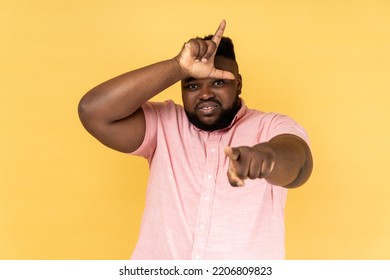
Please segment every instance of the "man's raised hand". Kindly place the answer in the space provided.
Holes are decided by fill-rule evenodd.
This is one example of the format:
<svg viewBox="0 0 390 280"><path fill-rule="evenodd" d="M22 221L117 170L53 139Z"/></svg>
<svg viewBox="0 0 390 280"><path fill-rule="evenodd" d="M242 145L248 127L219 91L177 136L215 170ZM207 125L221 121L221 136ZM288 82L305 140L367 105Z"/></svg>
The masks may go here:
<svg viewBox="0 0 390 280"><path fill-rule="evenodd" d="M181 51L177 57L176 57L181 68L187 77L191 77L199 79L207 78L224 79L235 79L233 73L215 68L214 61L216 52L222 38L226 25L225 20L222 20L216 32L213 36L211 40L196 39L192 39L185 43Z"/></svg>

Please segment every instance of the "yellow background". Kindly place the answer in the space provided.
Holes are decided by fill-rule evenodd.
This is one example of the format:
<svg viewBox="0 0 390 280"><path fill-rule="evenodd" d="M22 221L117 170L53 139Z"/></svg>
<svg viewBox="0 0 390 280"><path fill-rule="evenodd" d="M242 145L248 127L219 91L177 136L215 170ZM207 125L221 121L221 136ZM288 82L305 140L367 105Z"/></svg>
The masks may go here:
<svg viewBox="0 0 390 280"><path fill-rule="evenodd" d="M136 242L142 211L148 172L146 161L110 150L91 137L82 127L77 117L77 104L83 94L97 84L119 74L145 65L175 56L188 38L213 33L223 17L228 21L225 35L233 38L244 82L243 97L251 108L285 113L300 122L309 131L315 162L315 169L309 182L303 187L290 191L286 209L287 259L390 259L390 151L388 147L390 131L390 2L386 0L347 1L343 0L317 1L310 0L196 1L167 0L163 1L92 1L88 0L58 1L12 1L0 0L0 259L129 259ZM171 98L180 102L179 88L176 84L155 99L160 100Z"/></svg>

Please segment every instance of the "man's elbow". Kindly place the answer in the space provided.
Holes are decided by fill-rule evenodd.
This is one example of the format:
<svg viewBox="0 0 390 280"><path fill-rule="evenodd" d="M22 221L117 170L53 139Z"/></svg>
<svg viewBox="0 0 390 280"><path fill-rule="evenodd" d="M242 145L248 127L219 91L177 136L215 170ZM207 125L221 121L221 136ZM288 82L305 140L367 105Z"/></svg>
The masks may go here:
<svg viewBox="0 0 390 280"><path fill-rule="evenodd" d="M289 188L296 188L301 186L305 183L307 182L311 175L313 168L313 160L311 152L309 147L307 145L305 148L305 157L306 155L305 161L303 165L298 172L297 177L290 183L284 186L284 187Z"/></svg>
<svg viewBox="0 0 390 280"><path fill-rule="evenodd" d="M84 127L88 130L90 130L92 125L97 123L98 121L97 116L99 115L96 108L93 103L89 95L88 94L84 95L79 102L78 107L78 115L80 120Z"/></svg>

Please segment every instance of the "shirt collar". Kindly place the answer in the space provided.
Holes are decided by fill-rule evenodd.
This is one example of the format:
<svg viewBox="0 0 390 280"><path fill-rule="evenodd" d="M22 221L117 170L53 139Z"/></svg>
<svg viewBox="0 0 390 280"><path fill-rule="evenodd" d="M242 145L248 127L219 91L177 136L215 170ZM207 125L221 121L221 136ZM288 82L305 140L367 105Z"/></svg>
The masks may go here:
<svg viewBox="0 0 390 280"><path fill-rule="evenodd" d="M240 100L241 106L240 108L236 115L233 119L230 125L224 129L220 129L222 130L229 129L240 119L245 115L247 108L243 99L241 97Z"/></svg>

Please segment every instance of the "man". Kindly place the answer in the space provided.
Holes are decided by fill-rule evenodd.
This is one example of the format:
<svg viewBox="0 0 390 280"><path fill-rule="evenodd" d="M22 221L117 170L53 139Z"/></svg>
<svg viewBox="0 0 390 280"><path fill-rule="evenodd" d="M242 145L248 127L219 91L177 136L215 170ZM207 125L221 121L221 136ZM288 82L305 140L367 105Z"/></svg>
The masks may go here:
<svg viewBox="0 0 390 280"><path fill-rule="evenodd" d="M202 39L196 38L188 41L176 57L121 75L106 82L89 91L80 101L79 110L80 119L87 130L105 145L119 151L145 157L150 163L150 172L145 209L138 242L132 257L134 259L284 259L284 211L287 189L300 186L309 178L312 168L312 159L306 134L300 126L286 116L261 112L247 108L241 98L242 78L239 72L231 40L223 36L226 23L222 21L215 34ZM170 101L160 103L147 101L179 80L182 84L183 107Z"/></svg>

